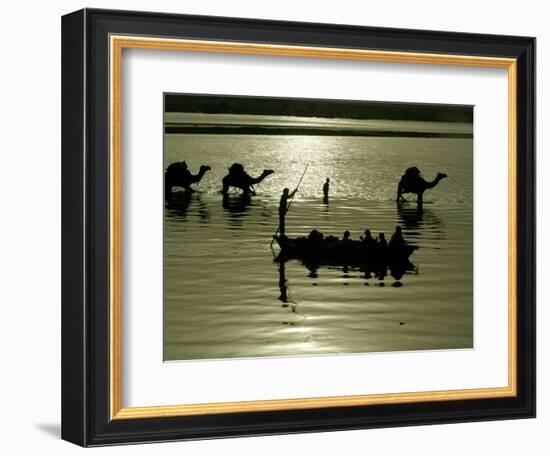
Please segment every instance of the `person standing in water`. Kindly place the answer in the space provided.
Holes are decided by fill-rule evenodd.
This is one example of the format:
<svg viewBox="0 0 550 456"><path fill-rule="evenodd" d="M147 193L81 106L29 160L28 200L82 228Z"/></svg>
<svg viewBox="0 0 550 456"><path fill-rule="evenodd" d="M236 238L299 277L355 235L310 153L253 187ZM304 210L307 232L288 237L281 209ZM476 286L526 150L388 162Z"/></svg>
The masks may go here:
<svg viewBox="0 0 550 456"><path fill-rule="evenodd" d="M326 204L328 204L329 191L330 183L330 179L327 177L325 182L323 186L323 202Z"/></svg>
<svg viewBox="0 0 550 456"><path fill-rule="evenodd" d="M288 188L284 188L283 193L280 200L279 209L279 232L281 237L286 237L285 230L285 217L288 210L288 200L293 197L297 190L297 187L291 194Z"/></svg>

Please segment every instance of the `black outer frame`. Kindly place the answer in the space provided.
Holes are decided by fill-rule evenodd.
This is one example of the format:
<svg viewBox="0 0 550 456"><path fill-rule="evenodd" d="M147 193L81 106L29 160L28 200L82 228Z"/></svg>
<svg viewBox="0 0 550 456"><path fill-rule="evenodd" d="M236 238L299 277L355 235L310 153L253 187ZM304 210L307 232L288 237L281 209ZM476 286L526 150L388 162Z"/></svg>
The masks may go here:
<svg viewBox="0 0 550 456"><path fill-rule="evenodd" d="M535 417L535 38L488 35L213 17L89 9L84 9L62 17L62 438L83 447L127 443L372 428ZM518 300L517 351L518 395L513 398L467 400L267 412L251 412L216 415L110 421L109 411L109 50L109 34L131 35L310 46L517 58L517 120L517 296Z"/></svg>

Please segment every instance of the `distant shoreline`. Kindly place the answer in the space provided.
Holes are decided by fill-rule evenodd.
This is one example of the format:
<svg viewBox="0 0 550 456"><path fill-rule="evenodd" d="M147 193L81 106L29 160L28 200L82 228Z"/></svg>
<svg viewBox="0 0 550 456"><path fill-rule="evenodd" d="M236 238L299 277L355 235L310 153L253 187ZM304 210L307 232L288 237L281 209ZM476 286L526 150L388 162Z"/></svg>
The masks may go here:
<svg viewBox="0 0 550 456"><path fill-rule="evenodd" d="M414 121L457 122L473 123L473 105L452 105L444 104L349 100L321 99L288 98L257 96L242 96L222 95L166 93L164 99L164 109L166 113L178 112L187 113L214 114L227 114L269 116L280 116L351 119L364 120L376 119Z"/></svg>
<svg viewBox="0 0 550 456"><path fill-rule="evenodd" d="M217 125L174 125L167 124L165 127L165 134L215 134L252 135L325 136L369 137L400 137L423 138L441 138L464 139L473 139L473 133L426 132L410 131L365 130L337 129L310 127L251 126Z"/></svg>

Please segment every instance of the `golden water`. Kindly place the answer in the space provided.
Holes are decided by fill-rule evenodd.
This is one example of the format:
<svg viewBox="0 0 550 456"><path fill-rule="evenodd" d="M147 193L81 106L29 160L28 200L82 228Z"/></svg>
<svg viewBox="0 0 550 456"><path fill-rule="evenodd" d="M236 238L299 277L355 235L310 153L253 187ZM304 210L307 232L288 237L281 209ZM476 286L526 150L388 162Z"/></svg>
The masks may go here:
<svg viewBox="0 0 550 456"><path fill-rule="evenodd" d="M468 348L473 346L473 162L472 139L213 135L174 135L165 136L165 165L185 159L194 173L202 163L213 168L194 189L201 191L187 197L176 195L175 203L165 208L164 317L164 359L175 360L267 356L288 356L401 350ZM281 265L273 261L274 255L269 244L278 223L278 200L284 187L294 188L308 161L309 167L287 218L287 236L305 235L314 228L326 233L340 236L347 228L355 239L368 227L375 234L384 231L388 239L397 224L402 226L406 240L420 247L410 258L417 268L398 280L389 275L381 280L352 269L334 268L308 269L296 259ZM426 192L424 207L420 212L412 202L397 205L394 200L397 181L408 166L418 166L427 180L432 179L439 170L450 175L435 188ZM220 195L221 179L233 162L242 162L250 175L259 175L264 168L276 171L256 187L257 195L246 201L235 193L224 206ZM328 205L322 203L322 185L326 177L331 177L331 196Z"/></svg>

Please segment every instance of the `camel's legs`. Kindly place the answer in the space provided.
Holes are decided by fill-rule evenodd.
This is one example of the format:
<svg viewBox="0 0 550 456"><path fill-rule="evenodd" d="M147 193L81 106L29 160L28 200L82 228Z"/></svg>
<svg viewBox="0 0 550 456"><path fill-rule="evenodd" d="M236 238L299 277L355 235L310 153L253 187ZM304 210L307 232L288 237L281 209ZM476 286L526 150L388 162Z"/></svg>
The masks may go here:
<svg viewBox="0 0 550 456"><path fill-rule="evenodd" d="M221 193L223 194L227 194L229 189L229 185L225 182L221 182L223 183L223 187Z"/></svg>
<svg viewBox="0 0 550 456"><path fill-rule="evenodd" d="M165 181L165 199L169 199L172 194L172 186L169 182Z"/></svg>

